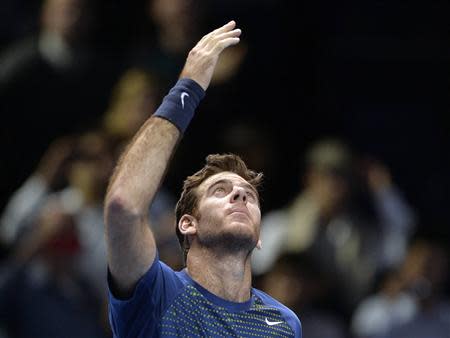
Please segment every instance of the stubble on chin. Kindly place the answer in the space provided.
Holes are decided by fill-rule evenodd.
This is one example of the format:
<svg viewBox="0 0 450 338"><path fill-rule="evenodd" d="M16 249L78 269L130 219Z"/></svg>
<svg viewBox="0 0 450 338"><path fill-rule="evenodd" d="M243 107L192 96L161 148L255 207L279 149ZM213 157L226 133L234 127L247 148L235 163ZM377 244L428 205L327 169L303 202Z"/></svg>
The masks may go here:
<svg viewBox="0 0 450 338"><path fill-rule="evenodd" d="M216 233L212 233L211 232L202 234L198 233L198 241L201 246L205 248L210 249L214 251L218 254L230 254L247 253L252 251L256 247L257 241L251 234L237 233L226 232Z"/></svg>

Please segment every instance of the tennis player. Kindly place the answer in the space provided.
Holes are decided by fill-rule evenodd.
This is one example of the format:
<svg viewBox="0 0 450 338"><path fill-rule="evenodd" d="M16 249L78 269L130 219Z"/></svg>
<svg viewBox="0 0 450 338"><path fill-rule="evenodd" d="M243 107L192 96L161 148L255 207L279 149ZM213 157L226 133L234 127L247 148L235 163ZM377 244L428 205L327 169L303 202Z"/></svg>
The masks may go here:
<svg viewBox="0 0 450 338"><path fill-rule="evenodd" d="M301 325L297 316L289 309L265 293L252 287L250 258L254 248L261 245L259 239L261 215L258 188L262 175L247 168L244 162L236 155L209 155L203 168L186 179L176 210L176 231L185 256L186 269L176 272L159 260L158 253L147 215L149 207L161 183L175 149L210 83L218 58L224 49L239 43L241 31L233 20L204 36L190 52L178 81L165 98L155 113L147 120L124 152L112 176L105 203L106 238L108 250L110 301L110 322L115 337L301 337Z"/></svg>

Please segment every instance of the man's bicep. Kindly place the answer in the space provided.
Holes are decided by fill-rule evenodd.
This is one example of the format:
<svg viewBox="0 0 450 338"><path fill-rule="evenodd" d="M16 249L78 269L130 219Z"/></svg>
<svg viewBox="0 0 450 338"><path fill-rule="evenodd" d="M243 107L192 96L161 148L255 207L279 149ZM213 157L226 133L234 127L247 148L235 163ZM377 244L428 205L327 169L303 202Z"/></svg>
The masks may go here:
<svg viewBox="0 0 450 338"><path fill-rule="evenodd" d="M146 215L140 215L124 212L114 212L114 210L108 210L105 217L106 223L106 236L108 256L108 264L112 285L115 291L119 296L124 297L131 295L137 282L147 271L152 264L156 256L156 243Z"/></svg>

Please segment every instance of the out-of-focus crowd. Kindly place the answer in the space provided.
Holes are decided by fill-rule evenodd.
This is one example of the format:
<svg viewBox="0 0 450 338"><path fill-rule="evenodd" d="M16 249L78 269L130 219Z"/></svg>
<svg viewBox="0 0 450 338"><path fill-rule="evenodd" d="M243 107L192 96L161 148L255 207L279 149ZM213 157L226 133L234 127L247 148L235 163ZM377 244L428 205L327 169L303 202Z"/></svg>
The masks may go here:
<svg viewBox="0 0 450 338"><path fill-rule="evenodd" d="M0 338L42 337L107 337L111 335L107 319L106 250L103 235L103 199L114 164L129 141L156 108L164 94L177 77L188 51L205 30L208 18L205 2L198 0L142 0L142 23L129 30L137 34L118 55L110 57L108 44L103 45L93 37L98 3L85 0L44 0L38 10L39 24L35 31L3 48L0 57L0 106L13 120L1 126L5 162L1 186L10 191L0 218L0 239L2 251L0 266ZM253 252L254 284L294 310L302 321L304 337L407 338L450 338L450 303L446 302L448 275L448 254L445 242L434 236L422 236L414 208L396 185L389 169L381 159L357 152L343 141L335 138L322 138L311 143L301 162L301 185L294 176L291 183L298 186L298 193L286 207L264 212L261 226L262 250ZM220 131L221 150L239 153L254 169L271 172L274 156L268 135L258 126L241 120ZM181 254L174 232L174 206L177 196L163 185L152 206L150 212L161 259L175 269L182 268ZM245 42L223 54L213 79L210 98L203 109L221 111L220 101L230 95L228 85L236 83L249 51ZM189 158L189 154L175 155L175 165ZM8 9L13 10L18 3L10 1Z"/></svg>

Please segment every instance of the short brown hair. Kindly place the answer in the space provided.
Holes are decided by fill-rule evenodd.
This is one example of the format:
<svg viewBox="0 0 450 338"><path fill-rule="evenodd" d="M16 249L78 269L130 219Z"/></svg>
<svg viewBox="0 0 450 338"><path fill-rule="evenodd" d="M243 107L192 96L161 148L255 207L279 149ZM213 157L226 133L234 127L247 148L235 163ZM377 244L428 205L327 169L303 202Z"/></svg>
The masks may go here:
<svg viewBox="0 0 450 338"><path fill-rule="evenodd" d="M206 163L204 167L192 175L187 177L183 185L183 189L180 198L177 203L175 211L176 217L176 233L183 252L185 262L189 248L186 237L179 231L178 224L182 216L186 214L195 215L198 201L197 188L208 178L218 173L228 171L237 174L247 181L258 191L264 174L248 169L245 163L238 155L232 154L214 154L206 156Z"/></svg>

